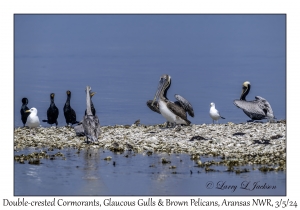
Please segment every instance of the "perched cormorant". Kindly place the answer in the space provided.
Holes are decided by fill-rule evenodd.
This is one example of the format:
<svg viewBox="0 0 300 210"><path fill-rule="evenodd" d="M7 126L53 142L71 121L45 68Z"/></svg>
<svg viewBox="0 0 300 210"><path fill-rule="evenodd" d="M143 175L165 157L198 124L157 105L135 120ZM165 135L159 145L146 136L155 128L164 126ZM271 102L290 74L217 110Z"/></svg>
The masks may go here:
<svg viewBox="0 0 300 210"><path fill-rule="evenodd" d="M218 124L218 120L221 119L219 118L226 119L220 115L219 111L215 108L215 104L213 102L209 105L211 106L210 111L210 116L212 119L214 124L215 119L217 122Z"/></svg>
<svg viewBox="0 0 300 210"><path fill-rule="evenodd" d="M54 102L54 98L55 94L53 93L51 93L50 96L50 102L51 100L50 106L47 111L47 118L48 118L47 120L43 120L43 122L46 122L51 125L55 123L57 127L58 123L57 120L59 113L59 111Z"/></svg>
<svg viewBox="0 0 300 210"><path fill-rule="evenodd" d="M75 111L71 108L70 103L71 95L71 91L68 90L66 93L67 93L67 99L63 109L64 110L64 114L66 121L67 125L72 124L70 125L76 124L79 122L77 121L76 120L76 115Z"/></svg>
<svg viewBox="0 0 300 210"><path fill-rule="evenodd" d="M186 111L192 117L194 117L194 113L192 105L184 98L181 96L176 94L175 97L178 101L174 102L169 101L167 97L167 91L169 88L171 84L171 76L170 76L166 74L160 77L159 84L155 97L151 104L152 108L150 106L149 108L157 112L157 106L159 111L169 123L174 123L179 125L183 124L186 125L190 125L191 122L187 119L187 116ZM157 104L156 102L157 99Z"/></svg>
<svg viewBox="0 0 300 210"><path fill-rule="evenodd" d="M255 96L255 100L251 101L246 101L246 97L250 91L251 85L249 81L245 81L243 84L242 89L242 93L240 99L241 100L234 100L234 104L239 108L243 110L246 115L252 119L248 121L267 119L270 121L273 122L275 118L272 110L271 106L267 100L259 96Z"/></svg>
<svg viewBox="0 0 300 210"><path fill-rule="evenodd" d="M20 111L21 115L21 119L23 123L24 128L27 120L27 118L30 114L30 113L25 111L29 110L28 106L27 108L28 100L27 98L23 98L22 101L22 106Z"/></svg>
<svg viewBox="0 0 300 210"><path fill-rule="evenodd" d="M101 131L100 128L100 123L98 118L97 115L93 115L91 109L91 99L90 94L91 87L87 86L86 89L86 96L87 112L85 116L83 118L82 124L85 135L87 139L87 142L89 142L89 140L93 142L98 141L98 136L99 136Z"/></svg>

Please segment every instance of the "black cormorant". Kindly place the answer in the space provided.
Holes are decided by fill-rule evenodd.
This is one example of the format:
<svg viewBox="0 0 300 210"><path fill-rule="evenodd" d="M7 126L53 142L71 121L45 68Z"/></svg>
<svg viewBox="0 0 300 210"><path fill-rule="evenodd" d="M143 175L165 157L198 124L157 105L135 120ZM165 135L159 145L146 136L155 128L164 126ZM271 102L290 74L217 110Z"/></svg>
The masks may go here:
<svg viewBox="0 0 300 210"><path fill-rule="evenodd" d="M57 127L58 123L57 120L59 113L59 111L54 102L54 98L55 94L53 93L51 93L50 96L50 102L51 100L50 106L47 111L47 118L48 118L47 120L43 120L43 122L46 122L51 125L55 123Z"/></svg>
<svg viewBox="0 0 300 210"><path fill-rule="evenodd" d="M25 112L30 109L27 107L28 101L28 100L27 98L23 98L22 101L22 106L20 111L21 115L21 119L23 123L24 128L28 117L30 114L30 112Z"/></svg>
<svg viewBox="0 0 300 210"><path fill-rule="evenodd" d="M76 124L79 122L77 121L76 120L76 115L75 111L71 108L70 103L71 95L71 91L68 90L66 93L67 93L67 99L63 109L64 110L64 114L66 121L67 125L72 124L70 125Z"/></svg>

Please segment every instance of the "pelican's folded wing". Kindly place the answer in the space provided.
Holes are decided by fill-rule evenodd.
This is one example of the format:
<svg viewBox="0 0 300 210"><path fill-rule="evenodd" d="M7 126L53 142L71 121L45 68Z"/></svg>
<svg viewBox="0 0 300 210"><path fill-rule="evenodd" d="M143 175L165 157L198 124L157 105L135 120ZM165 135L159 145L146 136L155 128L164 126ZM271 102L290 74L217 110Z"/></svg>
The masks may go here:
<svg viewBox="0 0 300 210"><path fill-rule="evenodd" d="M194 111L192 105L189 103L190 102L181 96L177 94L175 94L175 97L181 105L184 110L188 112L188 114L192 117L194 117Z"/></svg>
<svg viewBox="0 0 300 210"><path fill-rule="evenodd" d="M243 110L243 111L248 113L252 116L261 116L259 115L265 116L265 114L264 112L260 107L257 102L258 101L250 101L238 100L234 100L234 104L239 108Z"/></svg>
<svg viewBox="0 0 300 210"><path fill-rule="evenodd" d="M168 102L170 103L167 103L167 108L173 113L177 116L178 116L182 119L188 122L189 125L190 123L190 121L188 121L186 111L182 108L184 107L179 106L176 104L172 102Z"/></svg>
<svg viewBox="0 0 300 210"><path fill-rule="evenodd" d="M270 104L267 100L262 97L258 96L255 96L256 102L257 100L258 106L262 109L263 109L266 114L266 115L268 118L272 118L273 120L274 116L273 111Z"/></svg>
<svg viewBox="0 0 300 210"><path fill-rule="evenodd" d="M147 105L151 110L160 114L158 102L157 104L157 101L155 101L152 106L152 102L154 102L152 100L148 100L147 103Z"/></svg>

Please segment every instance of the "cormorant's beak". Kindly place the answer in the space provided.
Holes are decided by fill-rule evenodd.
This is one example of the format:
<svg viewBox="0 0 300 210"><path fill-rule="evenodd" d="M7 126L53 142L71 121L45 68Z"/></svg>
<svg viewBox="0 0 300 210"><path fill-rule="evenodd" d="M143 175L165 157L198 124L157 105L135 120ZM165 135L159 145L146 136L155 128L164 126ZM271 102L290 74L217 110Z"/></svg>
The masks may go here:
<svg viewBox="0 0 300 210"><path fill-rule="evenodd" d="M164 86L166 82L166 79L162 78L161 78L158 86L157 91L153 100L152 104L150 105L154 106L153 105L156 99L157 100L158 99Z"/></svg>

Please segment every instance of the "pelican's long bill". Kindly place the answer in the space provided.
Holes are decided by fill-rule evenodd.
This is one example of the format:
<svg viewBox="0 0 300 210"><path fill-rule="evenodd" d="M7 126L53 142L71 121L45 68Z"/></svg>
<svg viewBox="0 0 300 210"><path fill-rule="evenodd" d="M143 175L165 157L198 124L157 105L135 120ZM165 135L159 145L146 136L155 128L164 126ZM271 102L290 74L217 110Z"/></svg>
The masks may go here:
<svg viewBox="0 0 300 210"><path fill-rule="evenodd" d="M158 99L160 95L163 88L164 87L167 80L163 78L160 78L159 84L157 90L157 91L151 105L153 106L153 105L156 99L157 100Z"/></svg>
<svg viewBox="0 0 300 210"><path fill-rule="evenodd" d="M91 97L97 93L95 92L91 92L90 90L90 95Z"/></svg>

